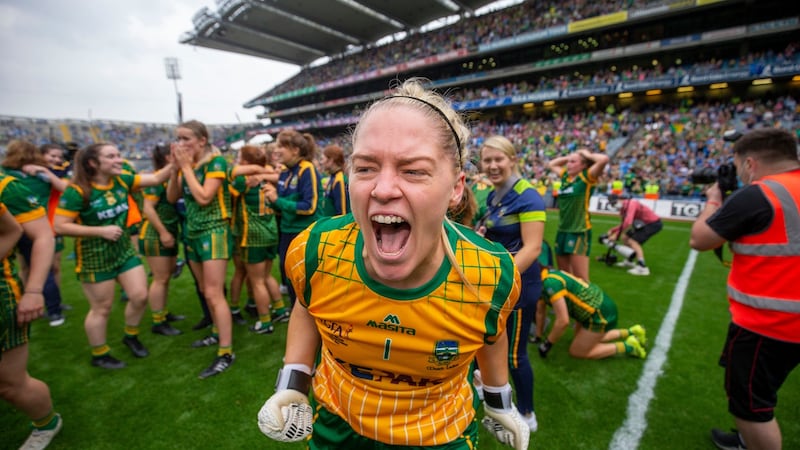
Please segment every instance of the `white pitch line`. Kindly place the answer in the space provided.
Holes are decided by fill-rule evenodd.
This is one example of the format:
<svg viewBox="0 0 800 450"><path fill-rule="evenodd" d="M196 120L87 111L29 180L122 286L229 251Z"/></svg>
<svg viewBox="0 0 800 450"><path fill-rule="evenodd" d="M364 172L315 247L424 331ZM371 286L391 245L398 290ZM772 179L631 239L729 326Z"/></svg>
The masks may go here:
<svg viewBox="0 0 800 450"><path fill-rule="evenodd" d="M671 303L658 332L655 344L647 357L642 374L638 381L637 389L629 398L626 418L624 423L615 433L609 446L613 450L632 450L638 448L642 436L647 426L646 415L649 404L653 397L657 380L662 373L662 369L667 357L677 320L681 310L688 285L697 257L698 251L691 250L672 296Z"/></svg>

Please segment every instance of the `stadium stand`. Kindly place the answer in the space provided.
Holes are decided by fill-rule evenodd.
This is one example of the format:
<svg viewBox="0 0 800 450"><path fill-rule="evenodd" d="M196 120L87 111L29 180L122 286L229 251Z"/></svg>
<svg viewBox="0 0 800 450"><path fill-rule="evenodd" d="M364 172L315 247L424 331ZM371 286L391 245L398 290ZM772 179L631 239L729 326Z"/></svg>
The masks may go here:
<svg viewBox="0 0 800 450"><path fill-rule="evenodd" d="M150 150L159 142L169 141L174 137L175 124L130 122L99 120L92 121L69 119L56 120L6 116L0 116L0 154L4 153L6 145L13 139L25 139L38 146L47 143L62 143L73 142L82 147L95 142L108 141L117 145L125 157L135 162L141 160L148 165L150 160ZM207 125L215 146L223 148L233 141L244 137L246 131L259 128L259 123Z"/></svg>
<svg viewBox="0 0 800 450"><path fill-rule="evenodd" d="M800 3L769 0L757 3L743 0L689 1L606 0L594 2L523 1L501 8L478 1L428 26L407 26L379 41L344 44L317 60L294 61L305 66L298 74L247 102L244 106L265 108L262 116L272 122L258 132L272 134L289 127L311 132L324 143L335 142L348 149L347 134L366 104L383 96L392 81L417 76L428 78L434 88L447 93L457 109L470 114L473 134L471 145L477 148L485 136L497 133L510 137L522 154L523 173L531 179L549 181L543 169L548 159L583 146L609 153L613 161L607 171L608 184L616 178L625 178L627 191L639 195L647 183L657 183L662 196L697 197L701 189L689 183L689 174L697 167L714 166L730 158L730 145L720 138L727 128L747 129L758 126L779 126L798 132L797 99L800 95L800 58L796 31L800 28ZM235 0L220 2L217 13L206 10L195 15L205 17L189 35L204 35L203 40L184 39L185 43L218 47L224 41L228 51L242 52L255 42L236 36L207 32L212 28L239 27L268 34L281 34L244 17L253 11L249 2ZM312 14L286 9L281 12L313 22ZM347 35L349 24L335 29Z"/></svg>

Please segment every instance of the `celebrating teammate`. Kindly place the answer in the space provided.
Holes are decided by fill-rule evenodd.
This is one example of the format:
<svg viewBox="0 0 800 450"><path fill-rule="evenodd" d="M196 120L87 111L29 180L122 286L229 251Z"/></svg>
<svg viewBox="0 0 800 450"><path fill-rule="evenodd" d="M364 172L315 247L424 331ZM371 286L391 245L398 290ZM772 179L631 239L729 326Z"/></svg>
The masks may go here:
<svg viewBox="0 0 800 450"><path fill-rule="evenodd" d="M609 160L607 155L600 153L592 153L586 149L581 149L576 152L551 160L547 165L560 176L560 187L558 191L559 223L556 239L555 250L558 268L585 280L589 281L589 257L591 250L592 236L589 209L589 200L599 177Z"/></svg>
<svg viewBox="0 0 800 450"><path fill-rule="evenodd" d="M231 207L228 179L227 161L209 144L209 134L205 125L197 120L181 123L176 129L177 141L173 149L175 162L181 171L170 178L167 191L168 200L174 203L182 196L186 206L187 258L206 299L213 321L212 334L193 343L194 348L218 345L217 355L211 365L199 374L200 379L216 375L228 369L234 360L232 345L232 317L225 295L226 272L233 245L229 222Z"/></svg>
<svg viewBox="0 0 800 450"><path fill-rule="evenodd" d="M462 167L467 158L464 146L470 133L456 113L440 96L425 90L420 82L412 79L366 110L354 132L350 187L353 214L323 219L301 233L288 250L286 267L298 296L289 323L284 366L278 377L277 391L259 411L259 427L267 436L282 441L299 440L311 432L310 448L374 448L392 445L472 450L477 442L476 410L479 404L468 377L475 357L483 370L486 425L501 440L519 450L527 449L530 431L512 403L507 367L508 341L503 327L519 296L519 276L510 254L500 245L485 240L471 230L446 220L447 209L458 203L465 188ZM312 383L316 407L313 424L307 396Z"/></svg>
<svg viewBox="0 0 800 450"><path fill-rule="evenodd" d="M574 319L577 325L574 338L569 349L569 354L575 358L592 359L601 359L622 353L641 358L646 358L646 338L645 329L639 324L626 329L617 329L617 307L613 300L597 285L586 281L564 271L544 269L542 297L546 305L551 306L555 313L555 320L548 335L544 337L544 321L537 321L537 339L540 356L546 357L553 345L559 341L569 326L570 319Z"/></svg>
<svg viewBox="0 0 800 450"><path fill-rule="evenodd" d="M146 306L147 296L147 276L134 248L126 225L128 220L128 197L131 191L165 182L173 170L171 164L155 174L126 175L122 173L123 160L119 150L111 143L98 143L79 150L75 157L75 167L72 182L61 197L54 221L56 233L77 238L75 242L77 257L75 271L90 305L84 324L89 343L92 348L92 365L107 369L119 369L125 367L125 363L112 356L106 341L108 321L114 297L116 279L128 295L129 300L125 309L125 323L123 343L129 348L133 355L140 358L148 356L149 352L138 339L140 322Z"/></svg>

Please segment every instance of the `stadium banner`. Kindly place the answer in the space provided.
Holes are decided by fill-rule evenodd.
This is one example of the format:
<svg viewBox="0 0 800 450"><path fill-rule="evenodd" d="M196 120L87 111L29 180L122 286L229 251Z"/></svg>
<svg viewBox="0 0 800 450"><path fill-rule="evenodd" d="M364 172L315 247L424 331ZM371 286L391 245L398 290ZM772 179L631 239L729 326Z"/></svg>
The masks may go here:
<svg viewBox="0 0 800 450"><path fill-rule="evenodd" d="M662 89L676 87L678 86L677 80L673 77L665 77L661 78L651 79L639 81L628 81L619 83L614 92L637 91L641 91L653 89Z"/></svg>
<svg viewBox="0 0 800 450"><path fill-rule="evenodd" d="M650 41L647 42L625 46L623 49L623 54L627 56L648 53L659 48L661 46L659 41Z"/></svg>
<svg viewBox="0 0 800 450"><path fill-rule="evenodd" d="M580 32L621 23L627 21L628 17L627 11L619 11L619 12L598 16L586 19L575 21L568 23L567 28L570 33Z"/></svg>
<svg viewBox="0 0 800 450"><path fill-rule="evenodd" d="M662 5L657 7L640 9L630 10L628 14L630 19L638 18L661 14L665 13L669 11L669 7L666 5Z"/></svg>
<svg viewBox="0 0 800 450"><path fill-rule="evenodd" d="M746 26L736 26L738 27L733 27L721 29L705 32L701 34L701 41L706 42L722 40L727 40L738 36L742 36L746 35L747 30Z"/></svg>
<svg viewBox="0 0 800 450"><path fill-rule="evenodd" d="M696 74L683 77L680 85L695 85L702 84L725 81L738 81L753 78L753 76L758 74L752 74L749 68L740 68L742 69L722 70L714 72L710 72L703 74Z"/></svg>
<svg viewBox="0 0 800 450"><path fill-rule="evenodd" d="M650 199L636 198L636 200L653 210L657 215L663 219L689 221L693 221L697 218L704 207L705 203L697 199L674 200L662 199L656 200ZM619 207L611 206L606 195L593 195L590 200L590 212L594 213L615 215L619 215Z"/></svg>
<svg viewBox="0 0 800 450"><path fill-rule="evenodd" d="M624 47L615 47L601 50L593 51L591 54L591 59L595 60L599 60L610 59L615 57L622 56L624 52Z"/></svg>
<svg viewBox="0 0 800 450"><path fill-rule="evenodd" d="M492 51L525 44L530 44L550 38L567 34L567 25L562 25L540 30L523 33L513 37L501 39L491 43L478 45L478 52Z"/></svg>
<svg viewBox="0 0 800 450"><path fill-rule="evenodd" d="M661 46L664 47L679 46L687 44L692 44L700 41L702 36L698 33L694 34L678 37L663 39L661 41Z"/></svg>
<svg viewBox="0 0 800 450"><path fill-rule="evenodd" d="M799 22L798 17L793 17L780 20L771 21L759 23L747 26L748 32L751 33L756 33L764 31L775 31L786 28L787 29L793 28L797 26Z"/></svg>
<svg viewBox="0 0 800 450"><path fill-rule="evenodd" d="M669 3L668 6L670 10L673 10L687 8L695 6L695 0L678 0Z"/></svg>
<svg viewBox="0 0 800 450"><path fill-rule="evenodd" d="M600 86L586 87L579 88L575 88L567 89L563 91L563 97L566 98L583 97L603 95L610 94L613 90L613 86L604 86Z"/></svg>
<svg viewBox="0 0 800 450"><path fill-rule="evenodd" d="M800 74L800 63L792 63L794 64L772 65L766 67L764 71L764 75L779 76Z"/></svg>

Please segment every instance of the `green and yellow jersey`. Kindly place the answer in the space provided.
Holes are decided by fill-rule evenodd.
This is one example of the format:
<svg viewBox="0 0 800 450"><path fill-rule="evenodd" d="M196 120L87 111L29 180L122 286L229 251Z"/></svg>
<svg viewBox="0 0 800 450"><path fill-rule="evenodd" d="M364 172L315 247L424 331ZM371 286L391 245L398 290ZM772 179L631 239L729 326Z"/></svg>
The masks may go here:
<svg viewBox="0 0 800 450"><path fill-rule="evenodd" d="M4 205L14 217L18 223L22 224L46 216L46 212L33 193L15 178L7 174L0 172L0 204ZM9 255L0 255L2 259L2 276L0 290L10 289L14 294L15 299L21 298L22 293L21 282L17 276L16 266L14 262L13 250Z"/></svg>
<svg viewBox="0 0 800 450"><path fill-rule="evenodd" d="M81 188L73 184L69 185L61 197L56 214L74 219L79 224L93 227L115 225L123 229L123 235L116 241L107 240L97 236L87 237L75 237L76 260L75 271L79 274L85 271L90 273L108 271L121 265L137 254L130 240L130 229L127 225L129 207L129 193L139 188L139 176L123 174L112 178L107 185L98 185L93 183L88 203L84 202Z"/></svg>
<svg viewBox="0 0 800 450"><path fill-rule="evenodd" d="M155 211L167 231L174 236L176 240L180 239L179 228L180 219L174 205L168 202L166 195L166 183L148 187L143 190L143 198L155 202ZM145 240L160 240L157 230L151 224L143 214L144 220L141 231L141 238Z"/></svg>
<svg viewBox="0 0 800 450"><path fill-rule="evenodd" d="M565 168L561 175L561 185L558 192L559 220L558 232L579 233L591 229L589 210L589 205L590 199L597 181L591 176L586 168L574 177L570 177Z"/></svg>
<svg viewBox="0 0 800 450"><path fill-rule="evenodd" d="M542 299L552 307L553 301L562 297L565 299L569 316L582 324L589 323L593 315L599 311L604 299L604 293L598 285L583 280L567 272L552 269L547 274L543 279Z"/></svg>
<svg viewBox="0 0 800 450"><path fill-rule="evenodd" d="M313 317L322 339L321 358L313 381L314 399L328 410L340 416L359 434L386 444L424 446L444 444L459 436L473 420L477 403L467 380L468 371L478 348L494 343L505 330L505 323L519 296L520 279L512 258L502 246L484 239L465 226L446 224L446 233L466 282L446 258L433 279L418 288L406 290L390 288L369 278L362 256L363 240L358 226L350 214L324 219L300 233L290 246L286 259L286 266L298 299Z"/></svg>
<svg viewBox="0 0 800 450"><path fill-rule="evenodd" d="M206 162L202 162L193 168L194 174L202 186L207 178L220 178L222 182L209 205L201 205L194 198L185 180L182 180L183 196L186 207L186 234L188 239L196 239L211 230L230 227L231 202L228 184L228 163L222 155L216 155Z"/></svg>
<svg viewBox="0 0 800 450"><path fill-rule="evenodd" d="M266 205L264 194L259 185L253 187L247 186L246 176L237 176L231 180L230 190L234 198L234 214L232 228L232 233L236 238L235 244L242 247L270 247L278 244L278 229L274 211Z"/></svg>

